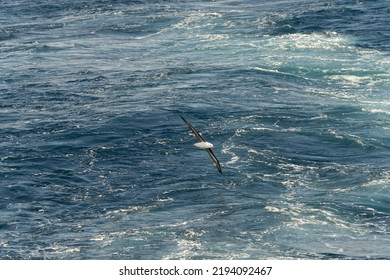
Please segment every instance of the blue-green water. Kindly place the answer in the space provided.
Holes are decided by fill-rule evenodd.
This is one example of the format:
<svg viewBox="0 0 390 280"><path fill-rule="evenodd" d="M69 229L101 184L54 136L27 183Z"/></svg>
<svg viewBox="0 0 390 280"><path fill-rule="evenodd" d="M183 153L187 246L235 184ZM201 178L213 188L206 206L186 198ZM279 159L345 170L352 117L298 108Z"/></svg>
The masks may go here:
<svg viewBox="0 0 390 280"><path fill-rule="evenodd" d="M390 259L390 100L390 1L314 1L310 0L278 1L7 1L0 2L0 259L330 259ZM197 140L180 118L179 113L188 119L214 146L213 150L221 162L223 175L219 174L208 154L192 146Z"/></svg>

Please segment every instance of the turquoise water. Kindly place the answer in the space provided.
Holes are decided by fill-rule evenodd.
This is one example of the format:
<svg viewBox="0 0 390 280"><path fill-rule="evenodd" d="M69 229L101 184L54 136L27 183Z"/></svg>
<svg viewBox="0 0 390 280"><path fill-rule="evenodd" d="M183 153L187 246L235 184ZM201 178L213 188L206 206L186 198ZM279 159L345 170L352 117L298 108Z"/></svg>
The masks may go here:
<svg viewBox="0 0 390 280"><path fill-rule="evenodd" d="M390 211L390 101L390 58L389 1L181 1L48 1L2 1L0 12L0 198L0 259L354 259L388 259L390 255L389 221ZM178 115L184 115L214 146L213 150L222 165L223 175L219 174L208 154L192 146L197 140Z"/></svg>

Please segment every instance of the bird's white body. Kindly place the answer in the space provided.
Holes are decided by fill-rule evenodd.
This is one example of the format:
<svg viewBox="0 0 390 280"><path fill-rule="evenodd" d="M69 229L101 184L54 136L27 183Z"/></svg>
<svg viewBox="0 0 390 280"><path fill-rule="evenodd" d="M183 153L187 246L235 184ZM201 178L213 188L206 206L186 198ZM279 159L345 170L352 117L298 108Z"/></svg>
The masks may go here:
<svg viewBox="0 0 390 280"><path fill-rule="evenodd" d="M195 146L202 149L209 149L213 147L213 144L212 144L208 142L197 142L199 143L195 143L194 146Z"/></svg>

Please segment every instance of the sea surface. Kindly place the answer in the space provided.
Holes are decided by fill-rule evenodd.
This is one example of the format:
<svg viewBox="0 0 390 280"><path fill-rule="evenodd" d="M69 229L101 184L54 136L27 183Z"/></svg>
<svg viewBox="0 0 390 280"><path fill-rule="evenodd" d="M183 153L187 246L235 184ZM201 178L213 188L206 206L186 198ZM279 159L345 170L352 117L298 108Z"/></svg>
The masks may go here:
<svg viewBox="0 0 390 280"><path fill-rule="evenodd" d="M296 0L256 1L233 0L197 1L1 0L0 5L0 259L390 259L390 0ZM193 146L197 139L178 115L182 115L214 145L213 150L222 165L222 176L207 153Z"/></svg>

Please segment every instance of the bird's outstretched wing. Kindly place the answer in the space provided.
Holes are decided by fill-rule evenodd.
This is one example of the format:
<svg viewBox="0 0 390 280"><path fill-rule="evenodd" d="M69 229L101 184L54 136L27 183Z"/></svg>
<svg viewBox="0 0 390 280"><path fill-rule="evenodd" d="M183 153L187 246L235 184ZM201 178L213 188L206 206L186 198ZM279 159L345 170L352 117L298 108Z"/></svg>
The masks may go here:
<svg viewBox="0 0 390 280"><path fill-rule="evenodd" d="M210 148L208 148L207 151L210 156L214 162L220 174L221 173L222 175L222 169L218 159L217 158Z"/></svg>
<svg viewBox="0 0 390 280"><path fill-rule="evenodd" d="M201 142L206 142L202 135L187 121L184 117L180 115L180 116L182 119L188 126L191 130L198 138Z"/></svg>

